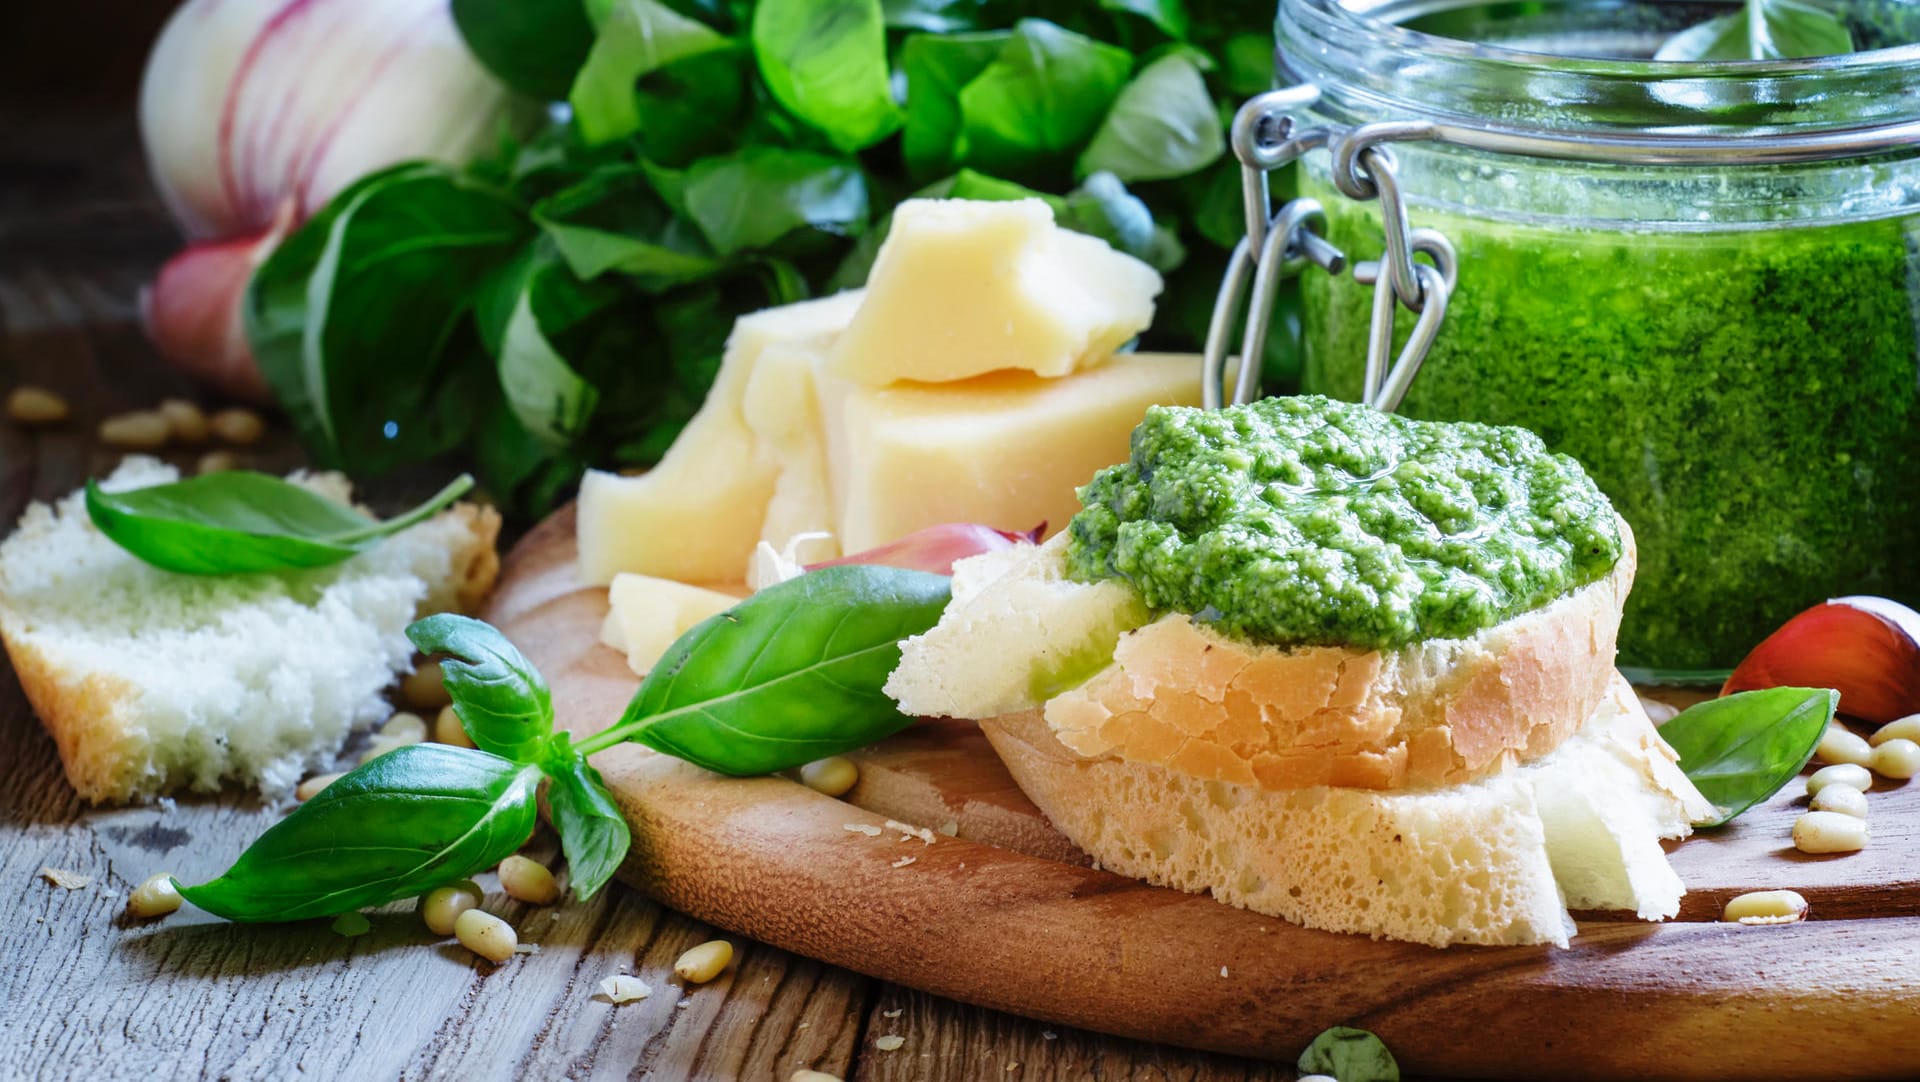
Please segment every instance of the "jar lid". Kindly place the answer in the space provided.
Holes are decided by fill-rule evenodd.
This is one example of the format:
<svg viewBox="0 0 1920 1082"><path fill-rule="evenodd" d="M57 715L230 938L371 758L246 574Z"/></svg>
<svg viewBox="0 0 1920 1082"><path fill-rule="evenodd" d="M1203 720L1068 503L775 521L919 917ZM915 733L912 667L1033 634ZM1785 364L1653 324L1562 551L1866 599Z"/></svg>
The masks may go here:
<svg viewBox="0 0 1920 1082"><path fill-rule="evenodd" d="M1310 84L1321 92L1320 110L1349 123L1390 118L1432 122L1436 140L1505 153L1656 164L1808 161L1920 150L1920 6L1909 0L1853 0L1845 15L1867 50L1834 56L1760 61L1655 61L1648 58L1668 36L1727 10L1731 5L1647 0L1552 0L1523 6L1478 0L1279 0L1277 60L1284 82Z"/></svg>

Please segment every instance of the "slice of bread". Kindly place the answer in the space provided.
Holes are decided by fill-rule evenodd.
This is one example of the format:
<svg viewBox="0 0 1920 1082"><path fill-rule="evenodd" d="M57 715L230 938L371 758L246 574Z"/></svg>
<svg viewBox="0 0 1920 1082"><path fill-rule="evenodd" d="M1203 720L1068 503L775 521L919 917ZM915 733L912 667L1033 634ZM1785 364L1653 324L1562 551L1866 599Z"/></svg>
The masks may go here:
<svg viewBox="0 0 1920 1082"><path fill-rule="evenodd" d="M332 760L353 728L378 721L391 711L380 695L413 656L403 630L417 615L477 608L498 575L498 514L489 508L461 504L333 567L285 573L211 577L173 574L147 565L108 540L89 521L80 492L52 507L35 503L0 549L0 633L27 696L56 742L69 780L80 794L95 802L151 798L182 786L213 791L225 778L241 781L276 799L288 795L303 774ZM130 457L102 486L112 491L176 481L177 471L155 459ZM320 474L292 478L311 490L344 503L351 492L344 477Z"/></svg>
<svg viewBox="0 0 1920 1082"><path fill-rule="evenodd" d="M1683 836L1712 810L1687 781L1625 682L1616 678L1589 722L1560 748L1536 762L1476 783L1397 793L1326 787L1273 790L1192 777L1156 763L1132 762L1110 755L1083 757L1061 743L1037 710L981 722L983 729L1021 787L1059 829L1107 869L1320 929L1430 944L1566 944L1573 927L1566 907L1632 910L1651 920L1677 914L1682 885L1665 861L1660 839Z"/></svg>
<svg viewBox="0 0 1920 1082"><path fill-rule="evenodd" d="M1626 551L1609 576L1467 639L1437 639L1390 651L1253 645L1228 638L1178 613L1147 623L1129 589L1114 581L1083 585L1066 579L1064 534L1043 546L990 554L956 564L953 603L936 628L903 644L903 659L885 688L909 714L982 718L1044 706L1045 720L1062 743L1084 756L1106 755L1164 765L1198 779L1277 789L1323 786L1393 789L1451 784L1491 776L1552 751L1595 713L1612 678L1619 617L1636 568L1631 532L1621 523Z"/></svg>

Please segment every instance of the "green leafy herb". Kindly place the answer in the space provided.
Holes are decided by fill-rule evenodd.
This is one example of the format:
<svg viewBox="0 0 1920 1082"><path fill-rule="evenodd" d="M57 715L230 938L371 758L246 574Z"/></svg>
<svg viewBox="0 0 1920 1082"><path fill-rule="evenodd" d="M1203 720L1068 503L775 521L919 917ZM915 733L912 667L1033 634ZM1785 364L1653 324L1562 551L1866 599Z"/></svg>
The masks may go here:
<svg viewBox="0 0 1920 1082"><path fill-rule="evenodd" d="M682 59L733 47L729 39L700 22L679 13L657 0L612 0L597 23L598 35L572 86L570 100L577 129L589 144L603 144L644 130L646 123L635 88L639 78Z"/></svg>
<svg viewBox="0 0 1920 1082"><path fill-rule="evenodd" d="M533 208L533 218L552 239L576 276L591 279L612 271L633 276L652 287L702 280L712 276L724 265L691 221L676 214L655 190L659 185L656 172L637 166L619 165L600 169L581 182L546 198Z"/></svg>
<svg viewBox="0 0 1920 1082"><path fill-rule="evenodd" d="M1341 1082L1399 1082L1401 1076L1396 1060L1380 1039L1367 1030L1347 1027L1333 1027L1319 1034L1298 1057L1296 1069L1300 1075L1318 1074L1331 1076Z"/></svg>
<svg viewBox="0 0 1920 1082"><path fill-rule="evenodd" d="M498 630L484 622L455 614L440 614L417 621L407 629L408 638L421 653L448 655L441 663L445 686L466 731L480 749L521 763L539 760L553 730L554 719L549 688L540 673Z"/></svg>
<svg viewBox="0 0 1920 1082"><path fill-rule="evenodd" d="M1199 172L1221 158L1225 150L1225 139L1213 99L1192 56L1183 52L1172 52L1147 66L1124 88L1078 160L1081 174L1105 171L1127 182L1170 179Z"/></svg>
<svg viewBox="0 0 1920 1082"><path fill-rule="evenodd" d="M1719 813L1714 820L1699 826L1720 826L1782 789L1807 764L1838 707L1839 693L1830 689L1784 687L1739 693L1699 703L1660 726L1660 734L1679 755L1680 767Z"/></svg>
<svg viewBox="0 0 1920 1082"><path fill-rule="evenodd" d="M451 11L462 37L477 58L505 83L524 94L543 99L563 98L594 42L594 29L582 4L568 0L530 4L521 0L452 0Z"/></svg>
<svg viewBox="0 0 1920 1082"><path fill-rule="evenodd" d="M169 571L205 575L263 572L327 566L345 560L444 509L472 487L472 478L463 475L415 509L381 522L296 484L253 471L222 471L167 484L109 493L90 480L84 496L89 517L105 536L145 562Z"/></svg>
<svg viewBox="0 0 1920 1082"><path fill-rule="evenodd" d="M201 908L234 922L288 921L335 915L411 896L491 867L526 843L535 823L540 769L483 752L437 744L418 744L395 749L343 776L264 833L222 876L202 885L179 887L184 897Z"/></svg>
<svg viewBox="0 0 1920 1082"><path fill-rule="evenodd" d="M751 33L755 56L771 94L793 114L826 136L830 145L843 152L861 151L898 129L903 119L891 93L883 12L879 0L761 0L755 5Z"/></svg>
<svg viewBox="0 0 1920 1082"><path fill-rule="evenodd" d="M1189 34L1190 20L1182 0L1099 0L1100 7L1110 11L1131 13L1145 19L1169 37L1178 40L1184 40Z"/></svg>
<svg viewBox="0 0 1920 1082"><path fill-rule="evenodd" d="M579 745L588 753L622 740L633 740L716 771L736 775L765 774L866 745L910 723L881 688L900 658L900 640L931 628L949 601L949 581L943 576L885 567L850 565L821 569L759 592L736 607L697 625L676 641L643 683L618 724Z"/></svg>
<svg viewBox="0 0 1920 1082"><path fill-rule="evenodd" d="M836 234L857 235L867 224L868 204L864 176L853 161L810 152L754 146L728 156L704 159L688 168L683 186L686 211L715 249L724 255L771 246L799 231L811 229Z"/></svg>
<svg viewBox="0 0 1920 1082"><path fill-rule="evenodd" d="M1051 156L1071 151L1094 132L1132 70L1132 56L1126 51L1038 19L1022 19L995 59L963 88L959 94L966 163L993 172L1026 173Z"/></svg>
<svg viewBox="0 0 1920 1082"><path fill-rule="evenodd" d="M905 123L902 135L902 153L912 173L923 178L937 175L954 167L965 151L960 139L963 123L960 101L960 91L995 60L1012 35L1004 31L970 34L917 34L908 36L901 49L899 65L907 90Z"/></svg>
<svg viewBox="0 0 1920 1082"><path fill-rule="evenodd" d="M617 872L631 845L630 827L611 797L600 774L569 746L567 733L556 734L556 747L550 754L547 769L551 784L546 797L569 866L571 889L582 899L589 898Z"/></svg>
<svg viewBox="0 0 1920 1082"><path fill-rule="evenodd" d="M1673 36L1653 55L1657 61L1705 61L1764 60L1841 55L1852 52L1855 46L1847 24L1823 7L1800 0L1744 0L1737 12L1711 19Z"/></svg>

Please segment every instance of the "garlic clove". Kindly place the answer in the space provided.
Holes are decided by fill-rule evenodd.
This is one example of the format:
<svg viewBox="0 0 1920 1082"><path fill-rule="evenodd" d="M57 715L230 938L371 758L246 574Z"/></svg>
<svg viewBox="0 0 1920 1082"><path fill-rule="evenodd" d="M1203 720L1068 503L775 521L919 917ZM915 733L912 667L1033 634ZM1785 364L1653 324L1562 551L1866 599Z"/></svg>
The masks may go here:
<svg viewBox="0 0 1920 1082"><path fill-rule="evenodd" d="M1859 596L1834 599L1798 614L1758 645L1735 670L1722 689L1722 694L1780 686L1828 687L1840 691L1840 712L1877 725L1920 711L1920 612L1884 598Z"/></svg>
<svg viewBox="0 0 1920 1082"><path fill-rule="evenodd" d="M808 570L847 564L882 565L949 575L956 560L1036 542L1045 529L1043 524L1028 532L1010 532L972 523L953 523L927 527L887 544L836 559L808 565Z"/></svg>
<svg viewBox="0 0 1920 1082"><path fill-rule="evenodd" d="M169 261L140 299L146 331L158 350L181 370L227 394L252 402L271 402L272 395L251 354L245 331L242 309L245 293L255 268L270 255L293 225L293 205L289 200L264 232L230 240L192 244Z"/></svg>

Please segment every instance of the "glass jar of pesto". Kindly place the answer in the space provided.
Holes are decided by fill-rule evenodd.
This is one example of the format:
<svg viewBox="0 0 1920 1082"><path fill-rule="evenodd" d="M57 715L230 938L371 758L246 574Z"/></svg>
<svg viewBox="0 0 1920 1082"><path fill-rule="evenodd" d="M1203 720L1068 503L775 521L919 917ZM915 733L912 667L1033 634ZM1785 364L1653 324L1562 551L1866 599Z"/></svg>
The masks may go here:
<svg viewBox="0 0 1920 1082"><path fill-rule="evenodd" d="M1636 533L1641 566L1620 638L1623 664L1672 671L1726 667L1794 612L1834 594L1877 593L1920 604L1920 44L1920 7L1907 0L1827 0L1860 52L1806 60L1665 63L1647 59L1677 33L1739 6L1638 0L1281 0L1277 34L1282 83L1263 133L1235 132L1254 189L1257 171L1297 157L1299 195L1316 200L1320 251L1287 249L1328 269L1380 257L1396 210L1420 247L1452 264L1430 347L1397 407L1406 416L1525 425L1586 466ZM1302 271L1303 391L1367 401L1369 340L1380 314L1393 254L1358 277ZM1414 308L1432 269L1395 284L1402 307ZM1413 321L1402 317L1385 338L1404 343ZM1393 182L1373 185L1369 163Z"/></svg>

